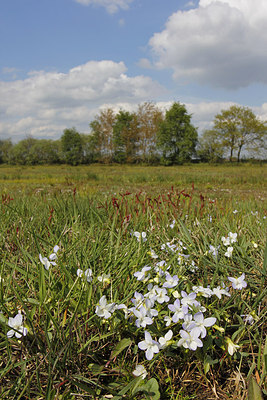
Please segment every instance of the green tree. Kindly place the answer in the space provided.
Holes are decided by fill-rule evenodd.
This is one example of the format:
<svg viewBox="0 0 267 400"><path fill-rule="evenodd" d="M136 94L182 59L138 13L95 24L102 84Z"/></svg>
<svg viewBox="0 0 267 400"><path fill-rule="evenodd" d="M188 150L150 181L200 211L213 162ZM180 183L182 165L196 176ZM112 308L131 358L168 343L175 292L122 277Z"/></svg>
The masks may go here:
<svg viewBox="0 0 267 400"><path fill-rule="evenodd" d="M67 163L67 164L76 165L82 162L82 139L79 133L75 128L70 128L72 129L65 129L63 134L61 137L61 141L62 157L63 161Z"/></svg>
<svg viewBox="0 0 267 400"><path fill-rule="evenodd" d="M190 160L195 151L198 136L196 128L191 123L191 115L187 111L185 105L175 102L172 106L166 113L164 121L160 124L157 139L158 147L162 153L162 162L167 165L172 164L181 164Z"/></svg>
<svg viewBox="0 0 267 400"><path fill-rule="evenodd" d="M113 126L113 135L114 157L114 161L119 163L128 162L130 163L136 161L136 154L138 138L137 121L136 114L121 110L116 116L115 122Z"/></svg>
<svg viewBox="0 0 267 400"><path fill-rule="evenodd" d="M115 122L116 117L114 111L110 108L103 110L95 118L90 124L92 139L92 143L94 143L95 149L95 153L97 161L108 163L112 161L113 155L113 126Z"/></svg>
<svg viewBox="0 0 267 400"><path fill-rule="evenodd" d="M0 163L9 163L10 161L11 152L13 145L11 141L11 139L6 139L4 140L0 140Z"/></svg>
<svg viewBox="0 0 267 400"><path fill-rule="evenodd" d="M223 157L223 147L218 137L217 132L211 129L212 130L205 130L199 140L197 153L201 160L201 161L213 163L222 161Z"/></svg>
<svg viewBox="0 0 267 400"><path fill-rule="evenodd" d="M150 102L146 102L138 106L137 114L139 137L139 151L142 162L146 162L150 163L156 160L158 155L156 144L157 146L157 135L159 127L163 120L163 115L162 111L157 108L156 105Z"/></svg>
<svg viewBox="0 0 267 400"><path fill-rule="evenodd" d="M37 141L38 140L30 136L28 136L28 137L15 144L11 149L10 152L10 163L14 164L25 165L33 165L38 163L38 154L34 154L34 152L32 152L32 148L33 148Z"/></svg>
<svg viewBox="0 0 267 400"><path fill-rule="evenodd" d="M241 151L245 149L249 151L255 151L263 145L266 137L267 129L266 120L264 123L258 119L250 108L233 105L227 110L222 110L222 113L216 115L214 119L214 125L213 129L220 139L220 141L225 150L229 152L229 159L232 163L235 150L237 155L237 160L239 163L241 156Z"/></svg>

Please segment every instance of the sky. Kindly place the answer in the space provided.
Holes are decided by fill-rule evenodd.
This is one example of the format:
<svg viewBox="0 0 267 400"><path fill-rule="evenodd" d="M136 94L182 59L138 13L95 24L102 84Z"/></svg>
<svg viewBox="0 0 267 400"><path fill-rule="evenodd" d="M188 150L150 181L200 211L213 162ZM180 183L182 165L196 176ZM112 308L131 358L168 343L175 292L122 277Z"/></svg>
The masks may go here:
<svg viewBox="0 0 267 400"><path fill-rule="evenodd" d="M15 143L29 136L39 139L59 139L66 128L75 127L79 132L90 133L89 124L101 110L111 107L115 111L124 110L135 111L138 105L147 101L153 102L165 111L175 101L185 104L199 133L212 127L214 116L234 104L251 108L260 119L267 121L267 0L261 0L46 0L0 0L0 139L10 138Z"/></svg>

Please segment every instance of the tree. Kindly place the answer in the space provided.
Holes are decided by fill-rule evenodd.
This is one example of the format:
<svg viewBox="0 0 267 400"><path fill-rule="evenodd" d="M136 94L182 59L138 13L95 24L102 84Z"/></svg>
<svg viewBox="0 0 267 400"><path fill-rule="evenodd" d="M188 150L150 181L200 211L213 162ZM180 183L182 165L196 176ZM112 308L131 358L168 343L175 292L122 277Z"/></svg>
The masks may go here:
<svg viewBox="0 0 267 400"><path fill-rule="evenodd" d="M222 144L221 144L217 134L214 130L205 130L199 140L198 148L197 153L201 160L201 161L215 163L213 162L218 162L222 161L223 157L223 148Z"/></svg>
<svg viewBox="0 0 267 400"><path fill-rule="evenodd" d="M99 161L103 162L108 163L112 161L113 153L113 126L115 122L115 115L114 111L110 108L106 109L107 110L102 110L99 115L95 117L95 119L90 123L91 133L92 137L93 135L92 141L95 145L95 152Z"/></svg>
<svg viewBox="0 0 267 400"><path fill-rule="evenodd" d="M213 129L220 139L220 141L225 150L229 151L229 159L231 163L233 160L234 152L237 151L237 161L240 162L241 152L244 149L249 150L255 150L264 143L267 131L266 121L264 122L260 121L255 115L252 110L247 107L243 107L234 105L227 110L224 110L215 116Z"/></svg>
<svg viewBox="0 0 267 400"><path fill-rule="evenodd" d="M0 163L9 163L10 161L10 156L13 145L11 141L11 139L6 139L4 140L0 140Z"/></svg>
<svg viewBox="0 0 267 400"><path fill-rule="evenodd" d="M76 165L82 162L82 141L81 137L79 133L75 128L70 128L72 129L65 129L63 134L61 137L61 141L62 155L63 161L67 163L67 164Z"/></svg>
<svg viewBox="0 0 267 400"><path fill-rule="evenodd" d="M162 160L164 164L181 164L190 160L195 150L198 136L196 128L191 123L191 115L188 114L185 105L175 102L172 106L166 113L164 121L160 124L157 139L157 144L162 153Z"/></svg>
<svg viewBox="0 0 267 400"><path fill-rule="evenodd" d="M136 114L121 110L116 116L115 122L113 128L113 135L114 157L114 161L119 163L136 161L136 154L138 138L137 125L137 119Z"/></svg>
<svg viewBox="0 0 267 400"><path fill-rule="evenodd" d="M138 106L137 114L139 137L139 151L142 162L150 162L157 158L157 147L156 149L157 141L157 134L160 124L163 120L163 115L162 111L157 108L152 102L146 102Z"/></svg>

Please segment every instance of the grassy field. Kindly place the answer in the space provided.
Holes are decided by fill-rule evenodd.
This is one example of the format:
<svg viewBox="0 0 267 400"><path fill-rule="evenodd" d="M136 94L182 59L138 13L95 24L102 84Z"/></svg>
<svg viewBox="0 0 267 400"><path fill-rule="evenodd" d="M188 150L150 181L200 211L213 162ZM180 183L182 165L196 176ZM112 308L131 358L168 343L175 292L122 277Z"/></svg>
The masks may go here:
<svg viewBox="0 0 267 400"><path fill-rule="evenodd" d="M1 207L0 248L1 253L0 276L0 399L7 399L130 399L174 400L205 399L261 399L267 389L265 385L267 357L266 326L266 282L267 266L266 233L266 165L217 166L193 165L174 167L160 167L92 165L79 167L59 166L27 167L0 166Z"/></svg>

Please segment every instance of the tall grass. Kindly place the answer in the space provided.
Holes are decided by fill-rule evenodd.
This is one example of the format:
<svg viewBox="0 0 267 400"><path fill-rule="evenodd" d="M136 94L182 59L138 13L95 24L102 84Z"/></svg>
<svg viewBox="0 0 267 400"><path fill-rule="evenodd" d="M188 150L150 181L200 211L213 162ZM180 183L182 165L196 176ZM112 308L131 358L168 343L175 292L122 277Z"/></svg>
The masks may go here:
<svg viewBox="0 0 267 400"><path fill-rule="evenodd" d="M41 190L23 194L13 190L3 194L1 208L0 248L1 256L0 277L0 345L1 349L0 370L0 398L5 399L77 399L81 398L108 399L191 399L196 398L245 399L250 377L263 391L266 374L266 282L267 262L265 237L266 225L264 202L259 198L243 200L237 197L212 198L198 191L191 183L184 188L158 186L149 191L109 191L95 195L86 195L81 186L70 186L70 191ZM167 307L157 304L159 315L151 326L137 328L134 316L126 319L123 309L114 311L106 320L96 315L96 308L102 296L106 296L108 303L124 304L130 308L135 291L145 294L149 283L160 285L160 280L153 268L159 260L166 260L171 275L178 275L180 284L175 288L179 296L182 290L190 292L195 284L215 288L224 284L231 286L227 276L238 277L244 272L248 286L241 290L230 289L231 297L205 299L198 296L207 309L207 315L216 317L216 327L208 328L207 337L203 339L203 347L193 351L177 346L180 335L181 323L172 323L173 342L148 361L137 344L144 339L144 331L149 330L155 339L164 336L168 330L163 320ZM28 333L20 338L7 336L9 319L21 311ZM230 232L238 233L232 257L227 258L221 238ZM48 257L55 245L59 245L56 263L47 270L40 261L39 254ZM138 281L133 274L147 265L151 266L151 276L147 282ZM170 243L179 246L188 258L162 248L162 244ZM149 373L145 379L132 375L137 364L142 364ZM92 269L92 281L77 276L77 269ZM232 356L227 349L227 337L240 347ZM138 241L134 235L135 231L146 232L147 241ZM171 304L176 300L174 289L168 289ZM210 251L210 244L218 248L218 256L214 257ZM254 317L251 325L244 321L244 313ZM132 178L125 176L128 186ZM152 250L159 256L154 260Z"/></svg>

